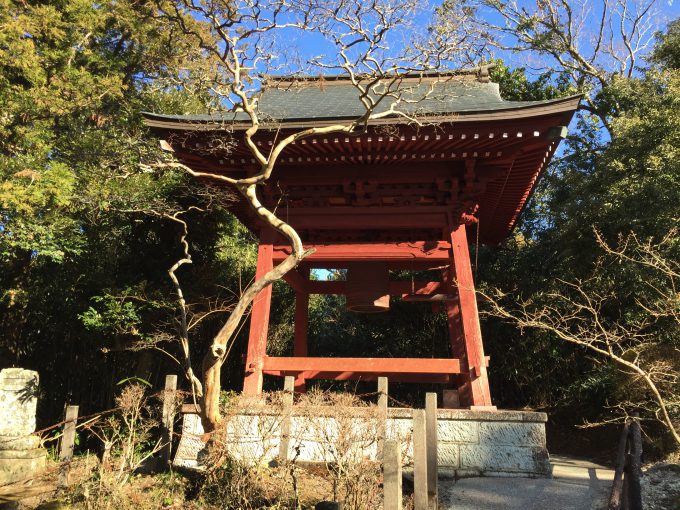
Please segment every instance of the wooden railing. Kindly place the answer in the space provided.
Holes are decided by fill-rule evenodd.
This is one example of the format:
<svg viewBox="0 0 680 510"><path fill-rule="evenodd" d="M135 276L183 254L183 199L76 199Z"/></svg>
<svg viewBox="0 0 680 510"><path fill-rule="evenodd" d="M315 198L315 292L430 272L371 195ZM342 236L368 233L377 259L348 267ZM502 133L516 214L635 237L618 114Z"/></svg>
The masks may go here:
<svg viewBox="0 0 680 510"><path fill-rule="evenodd" d="M640 478L641 478L642 448L640 424L636 413L628 419L624 425L619 444L614 479L608 507L608 510L642 510Z"/></svg>

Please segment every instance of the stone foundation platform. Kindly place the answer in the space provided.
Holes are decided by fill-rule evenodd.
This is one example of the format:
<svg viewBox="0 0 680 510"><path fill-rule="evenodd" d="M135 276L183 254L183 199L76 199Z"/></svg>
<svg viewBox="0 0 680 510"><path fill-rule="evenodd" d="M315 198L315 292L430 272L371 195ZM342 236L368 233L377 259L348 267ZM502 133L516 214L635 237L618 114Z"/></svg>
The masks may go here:
<svg viewBox="0 0 680 510"><path fill-rule="evenodd" d="M26 445L21 448L16 448L6 447L9 441L5 441L0 435L0 486L18 481L26 481L30 480L37 474L41 473L46 467L46 451L39 447L39 439L35 436L28 436L28 438L33 439L31 446Z"/></svg>
<svg viewBox="0 0 680 510"><path fill-rule="evenodd" d="M544 413L517 411L457 410L439 409L437 422L438 436L438 458L440 474L458 477L473 476L516 476L543 477L550 476L549 456L546 448L545 425L548 416ZM320 407L299 412L295 407L289 420L288 457L302 463L334 462L334 457L348 455L375 460L378 450L378 437L383 426L388 439L398 439L402 445L402 459L406 469L412 462L412 409L389 408L386 421L381 420L375 408L361 408L341 409ZM232 455L245 462L266 464L280 455L282 426L286 415L279 409L263 406L255 406L247 411L226 418L226 445ZM174 466L201 470L201 458L206 454L201 423L198 414L184 414L182 437L174 461Z"/></svg>
<svg viewBox="0 0 680 510"><path fill-rule="evenodd" d="M517 411L486 411L450 410L440 409L438 413L437 427L438 443L438 461L440 474L449 474L456 477L475 476L530 476L541 477L550 476L549 456L546 447L545 424L548 416L544 413ZM393 409L391 415L391 422L401 438L410 436L412 429L411 411L406 409Z"/></svg>

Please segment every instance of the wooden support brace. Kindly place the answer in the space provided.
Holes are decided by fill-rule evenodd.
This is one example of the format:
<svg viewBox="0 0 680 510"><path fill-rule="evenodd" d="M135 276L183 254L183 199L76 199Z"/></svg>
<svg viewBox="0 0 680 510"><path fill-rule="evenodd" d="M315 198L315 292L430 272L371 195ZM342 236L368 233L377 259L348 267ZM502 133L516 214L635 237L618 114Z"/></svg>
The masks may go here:
<svg viewBox="0 0 680 510"><path fill-rule="evenodd" d="M279 372L288 372L292 373L312 371L341 374L349 373L381 376L385 373L396 373L429 375L456 374L463 373L460 360L444 358L334 358L312 357L278 357L266 356L263 360L263 368L266 373Z"/></svg>
<svg viewBox="0 0 680 510"><path fill-rule="evenodd" d="M441 282L433 281L389 281L389 294L395 296L407 297L412 295L412 300L418 299L418 296L422 296L424 300L429 296L436 295L445 286ZM307 289L310 294L328 294L343 295L347 293L347 281L334 281L310 280L308 282Z"/></svg>
<svg viewBox="0 0 680 510"><path fill-rule="evenodd" d="M269 375L280 377L288 375L298 376L306 381L311 380L355 381L376 381L379 376L384 376L395 382L427 384L447 384L452 383L455 376L447 373L429 374L417 373L391 372L357 372L352 370L336 371L327 371L307 370L303 371L293 370L269 370L265 369L263 373Z"/></svg>
<svg viewBox="0 0 680 510"><path fill-rule="evenodd" d="M345 261L356 262L396 260L446 262L449 257L450 242L446 241L433 242L422 242L382 243L348 243L326 244L305 244L304 249L314 248L315 252L305 258L305 262L322 261ZM274 260L278 262L286 258L291 252L290 245L274 245ZM418 219L412 219L417 228L425 228L422 224L418 224ZM349 220L353 227L357 227L357 220ZM400 218L401 223L404 218Z"/></svg>

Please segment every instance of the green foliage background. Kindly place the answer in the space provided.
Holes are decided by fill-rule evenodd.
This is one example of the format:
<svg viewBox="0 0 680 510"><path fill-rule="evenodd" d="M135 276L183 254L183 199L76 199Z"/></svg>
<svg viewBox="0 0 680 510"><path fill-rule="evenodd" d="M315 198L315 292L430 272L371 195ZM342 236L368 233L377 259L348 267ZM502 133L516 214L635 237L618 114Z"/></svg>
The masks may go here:
<svg viewBox="0 0 680 510"><path fill-rule="evenodd" d="M0 365L33 368L40 372L44 396L40 401L40 418L46 422L58 421L65 401L78 402L86 412L111 406L116 381L134 374L157 383L167 373L178 369L158 351L130 351L129 347L152 343L176 354L176 307L167 269L181 256L178 225L162 215L197 207L183 216L191 225L192 265L180 270L189 298L199 312L208 302L238 291L236 276L249 280L254 253L250 236L224 209L228 196L215 201L215 192L176 172L144 172L138 165L158 158L157 143L141 125L142 110L182 113L202 112L215 107L209 94L191 86L193 77L205 73L206 60L188 39L158 19L156 2L137 0L97 3L85 0L1 1L0 9L0 277ZM217 313L194 331L198 358L222 319Z"/></svg>

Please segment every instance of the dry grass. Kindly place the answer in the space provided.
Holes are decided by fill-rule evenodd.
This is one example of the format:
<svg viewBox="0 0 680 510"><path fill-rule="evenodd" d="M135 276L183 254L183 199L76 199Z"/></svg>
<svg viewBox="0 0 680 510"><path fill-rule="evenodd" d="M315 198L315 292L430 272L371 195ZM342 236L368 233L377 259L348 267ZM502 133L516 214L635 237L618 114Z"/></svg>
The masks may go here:
<svg viewBox="0 0 680 510"><path fill-rule="evenodd" d="M378 406L366 403L351 394L312 391L301 396L292 409L289 459L272 461L278 455L278 438L284 419L291 417L291 409L284 405L285 395L273 392L258 400L241 397L234 398L224 407L222 429L211 443L210 465L217 466L207 477L204 494L209 501L229 501L231 505L222 508L242 508L246 510L264 508L290 509L311 508L314 503L324 500L342 502L345 510L361 510L380 507L382 498L382 476L380 464L374 461L380 429ZM229 440L248 427L257 430L257 434L242 437L237 441ZM320 463L315 466L308 463L312 458Z"/></svg>
<svg viewBox="0 0 680 510"><path fill-rule="evenodd" d="M368 404L349 394L336 394L312 391L300 397L292 409L289 459L278 459L278 439L284 419L291 417L291 408L286 406L284 393L270 393L262 399L234 398L225 404L223 428L211 443L209 451L210 471L201 477L187 478L178 473L140 474L140 466L156 451L158 443L153 438L156 410L141 388L132 386L122 392L117 402L120 412L91 429L91 433L102 441L104 455L85 455L74 459L71 470L71 484L67 491L59 493L55 490L58 465L54 464L48 485L52 488L41 497L28 500L25 508L35 508L40 501L54 501L53 506L43 508L71 508L81 510L134 510L169 509L308 510L321 501L339 501L345 510L378 509L382 507L382 476L380 464L374 461L382 422L377 406ZM245 451L241 441L229 441L229 435L244 429L244 422L257 429ZM324 461L313 463L307 462L311 456ZM406 499L405 508L412 508Z"/></svg>
<svg viewBox="0 0 680 510"><path fill-rule="evenodd" d="M173 510L185 509L189 510L200 509L213 510L197 501L190 501L185 495L193 482L177 474L137 475L129 478L125 484L99 483L100 461L94 454L75 457L71 465L69 488L58 491L58 479L59 463L50 461L46 473L32 484L27 486L18 484L0 497L0 503L4 501L20 501L20 509L32 509L36 508L46 510L70 509L77 510L156 510L162 508Z"/></svg>

